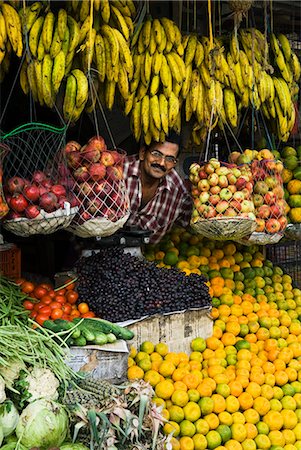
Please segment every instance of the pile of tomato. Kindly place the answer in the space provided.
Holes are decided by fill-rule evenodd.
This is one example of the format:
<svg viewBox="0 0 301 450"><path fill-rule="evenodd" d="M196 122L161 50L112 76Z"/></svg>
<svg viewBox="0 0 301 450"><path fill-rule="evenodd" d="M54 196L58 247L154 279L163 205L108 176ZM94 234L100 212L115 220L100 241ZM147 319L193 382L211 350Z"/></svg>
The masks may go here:
<svg viewBox="0 0 301 450"><path fill-rule="evenodd" d="M19 282L22 292L27 294L29 298L24 301L23 304L24 308L31 311L30 315L38 324L42 326L45 320L49 320L62 319L70 321L77 317L84 318L92 318L96 316L89 308L88 304L84 302L78 303L78 294L75 289L75 283L71 282L65 285L65 287L55 289L48 283L35 284L29 281L21 280Z"/></svg>

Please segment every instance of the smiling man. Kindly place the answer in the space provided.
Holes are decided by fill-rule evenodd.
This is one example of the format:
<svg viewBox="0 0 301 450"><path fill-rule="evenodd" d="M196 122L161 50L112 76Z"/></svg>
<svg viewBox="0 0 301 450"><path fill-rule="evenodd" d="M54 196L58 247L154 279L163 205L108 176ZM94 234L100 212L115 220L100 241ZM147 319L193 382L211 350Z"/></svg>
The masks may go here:
<svg viewBox="0 0 301 450"><path fill-rule="evenodd" d="M164 143L152 143L148 146L142 146L138 155L127 156L124 165L124 178L129 193L131 209L131 214L126 224L128 226L134 226L137 228L151 231L150 242L155 243L159 241L170 229L174 223L184 226L188 225L190 220L192 207L191 197L181 178L175 169L180 149L180 137L175 133L170 133Z"/></svg>

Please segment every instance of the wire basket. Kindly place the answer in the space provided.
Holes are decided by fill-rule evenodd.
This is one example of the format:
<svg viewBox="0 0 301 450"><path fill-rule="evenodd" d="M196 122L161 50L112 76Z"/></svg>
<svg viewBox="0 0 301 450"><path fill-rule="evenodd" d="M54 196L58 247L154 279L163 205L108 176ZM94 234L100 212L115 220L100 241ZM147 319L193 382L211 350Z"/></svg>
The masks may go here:
<svg viewBox="0 0 301 450"><path fill-rule="evenodd" d="M78 209L75 199L72 193L72 181L69 177L64 153L60 149L65 144L66 127L58 128L46 124L36 123L31 123L20 126L6 135L2 135L1 139L11 150L5 159L3 175L5 196L10 208L10 212L3 222L3 227L17 235L26 236L37 234L49 234L69 226ZM29 194L28 187L34 188L35 198L33 193Z"/></svg>
<svg viewBox="0 0 301 450"><path fill-rule="evenodd" d="M224 218L220 218L204 219L196 221L195 223L191 222L191 228L199 234L211 239L222 241L229 240L234 240L236 241L249 234L256 229L256 221L248 218Z"/></svg>

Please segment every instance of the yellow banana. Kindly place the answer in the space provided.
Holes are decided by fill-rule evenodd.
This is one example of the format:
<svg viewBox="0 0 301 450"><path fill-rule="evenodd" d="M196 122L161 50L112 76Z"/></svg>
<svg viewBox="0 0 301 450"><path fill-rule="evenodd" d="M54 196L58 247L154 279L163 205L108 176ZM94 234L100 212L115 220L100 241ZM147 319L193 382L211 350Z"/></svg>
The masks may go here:
<svg viewBox="0 0 301 450"><path fill-rule="evenodd" d="M49 54L46 54L43 60L42 65L42 89L44 101L47 107L53 108L54 102L52 88L52 74L53 62Z"/></svg>
<svg viewBox="0 0 301 450"><path fill-rule="evenodd" d="M289 104L290 102L288 98L287 97L286 93L283 89L283 86L280 80L280 78L274 77L273 78L275 89L276 92L279 100L279 105L280 105L284 115L287 115L289 110ZM276 101L276 96L274 101L275 105L276 107L275 99Z"/></svg>
<svg viewBox="0 0 301 450"><path fill-rule="evenodd" d="M73 74L69 74L67 78L66 87L63 105L63 112L64 118L66 122L69 122L73 121L76 109L76 106L75 101L76 103L77 83L76 79Z"/></svg>
<svg viewBox="0 0 301 450"><path fill-rule="evenodd" d="M150 110L149 130L152 137L152 140L159 142L160 140L160 130L157 129L154 123L152 115Z"/></svg>
<svg viewBox="0 0 301 450"><path fill-rule="evenodd" d="M89 90L88 80L84 72L79 69L72 69L71 74L76 78L77 84L77 90L75 104L76 108L81 109L83 109L86 103L87 103Z"/></svg>
<svg viewBox="0 0 301 450"><path fill-rule="evenodd" d="M293 78L295 82L298 82L300 78L301 72L301 68L299 59L295 53L293 51L291 56L290 63L290 64L293 75Z"/></svg>
<svg viewBox="0 0 301 450"><path fill-rule="evenodd" d="M126 4L130 11L130 15L134 17L136 13L136 7L133 1L134 0L127 0L127 3Z"/></svg>
<svg viewBox="0 0 301 450"><path fill-rule="evenodd" d="M175 79L173 79L172 84L172 90L176 96L179 96L182 88L182 83L178 83Z"/></svg>
<svg viewBox="0 0 301 450"><path fill-rule="evenodd" d="M159 89L160 82L160 78L159 75L156 75L152 76L150 87L150 96L156 95Z"/></svg>
<svg viewBox="0 0 301 450"><path fill-rule="evenodd" d="M185 106L185 118L186 122L189 122L192 116L193 112L190 101L190 91L186 97Z"/></svg>
<svg viewBox="0 0 301 450"><path fill-rule="evenodd" d="M267 107L270 117L274 119L276 118L276 111L275 104L276 96L273 102L267 101L269 102L266 102ZM278 99L277 100L278 102Z"/></svg>
<svg viewBox="0 0 301 450"><path fill-rule="evenodd" d="M80 44L85 40L88 33L90 29L90 16L88 15L82 24L79 31L79 39L78 43Z"/></svg>
<svg viewBox="0 0 301 450"><path fill-rule="evenodd" d="M199 68L201 65L204 59L204 49L202 43L199 41L197 41L197 43L194 57L194 61L197 68Z"/></svg>
<svg viewBox="0 0 301 450"><path fill-rule="evenodd" d="M141 40L142 38L142 36L141 31L144 24L142 21L139 25L137 23L137 26L131 40L131 48L133 48L138 45L138 41L141 36Z"/></svg>
<svg viewBox="0 0 301 450"><path fill-rule="evenodd" d="M245 88L243 80L241 67L240 62L239 62L234 65L234 69L236 80L237 85L241 95L243 95L245 90Z"/></svg>
<svg viewBox="0 0 301 450"><path fill-rule="evenodd" d="M117 29L113 29L113 31L117 39L119 46L119 55L127 71L129 80L131 80L133 76L133 69L134 71L133 60L132 55L128 46L128 45L123 36Z"/></svg>
<svg viewBox="0 0 301 450"><path fill-rule="evenodd" d="M100 8L101 16L103 20L106 24L109 22L110 18L110 7L109 0L102 0L101 5L100 3Z"/></svg>
<svg viewBox="0 0 301 450"><path fill-rule="evenodd" d="M119 68L118 86L120 94L121 94L125 101L127 99L129 95L129 83L127 73L125 68L121 65Z"/></svg>
<svg viewBox="0 0 301 450"><path fill-rule="evenodd" d="M177 118L179 111L179 101L178 99L172 91L169 98L169 105L168 115L169 123L169 127L173 127L177 119Z"/></svg>
<svg viewBox="0 0 301 450"><path fill-rule="evenodd" d="M30 89L32 96L34 101L38 101L38 95L37 82L35 68L34 61L30 61L27 67L27 76Z"/></svg>
<svg viewBox="0 0 301 450"><path fill-rule="evenodd" d="M96 35L96 31L93 27L87 35L86 39L84 43L84 49L82 53L82 67L85 73L89 71L92 63L94 52L94 47Z"/></svg>
<svg viewBox="0 0 301 450"><path fill-rule="evenodd" d="M34 61L34 66L36 79L37 89L38 100L40 104L41 105L45 105L43 104L47 102L44 101L43 88L43 75L42 68L43 62L42 62L35 60Z"/></svg>
<svg viewBox="0 0 301 450"><path fill-rule="evenodd" d="M53 60L60 51L62 46L62 42L59 36L58 28L58 24L56 24L55 28L51 45L50 50L50 55Z"/></svg>
<svg viewBox="0 0 301 450"><path fill-rule="evenodd" d="M271 47L275 56L278 56L279 52L281 51L278 42L278 40L274 33L271 33L270 37L270 41Z"/></svg>
<svg viewBox="0 0 301 450"><path fill-rule="evenodd" d="M101 28L102 35L106 37L109 43L110 47L111 60L112 66L114 66L118 64L119 56L119 43L115 34L112 30L110 26L104 24Z"/></svg>
<svg viewBox="0 0 301 450"><path fill-rule="evenodd" d="M169 104L167 99L164 94L160 94L159 97L159 103L160 115L161 125L163 130L167 135L168 131L168 126L169 122L168 113L168 106Z"/></svg>
<svg viewBox="0 0 301 450"><path fill-rule="evenodd" d="M148 86L146 86L142 83L139 83L138 89L136 91L136 99L138 100L142 100L147 93L148 91Z"/></svg>
<svg viewBox="0 0 301 450"><path fill-rule="evenodd" d="M200 80L199 85L198 98L196 110L196 114L197 120L200 125L203 123L204 119L204 94L205 94L203 85L202 80Z"/></svg>
<svg viewBox="0 0 301 450"><path fill-rule="evenodd" d="M236 103L235 96L232 90L228 88L227 88L225 89L224 90L224 107L226 115L227 120L234 129L237 125L237 118L238 120L237 111L237 107Z"/></svg>
<svg viewBox="0 0 301 450"><path fill-rule="evenodd" d="M106 73L106 66L105 51L105 47L103 37L99 34L97 34L95 38L95 55L97 71L98 77L100 81L100 82L104 82Z"/></svg>
<svg viewBox="0 0 301 450"><path fill-rule="evenodd" d="M22 90L26 96L28 94L30 89L29 82L27 74L27 70L28 66L26 59L24 59L24 60L21 67L20 74L20 83Z"/></svg>
<svg viewBox="0 0 301 450"><path fill-rule="evenodd" d="M181 108L179 108L179 111L174 124L173 127L173 129L177 132L175 133L180 134L181 130ZM162 138L162 142L166 141L165 140L165 136L163 140Z"/></svg>
<svg viewBox="0 0 301 450"><path fill-rule="evenodd" d="M131 120L133 132L134 138L135 136L136 141L139 141L141 134L141 101L135 101L133 106Z"/></svg>
<svg viewBox="0 0 301 450"><path fill-rule="evenodd" d="M23 50L22 31L21 19L16 10L10 5L4 2L1 6L3 15L5 19L7 35L9 39L13 50L19 58L20 56L21 58Z"/></svg>
<svg viewBox="0 0 301 450"><path fill-rule="evenodd" d="M1 49L5 48L5 45L7 41L7 35L5 19L0 9L0 47Z"/></svg>
<svg viewBox="0 0 301 450"><path fill-rule="evenodd" d="M60 9L58 13L58 30L59 36L62 41L64 40L67 27L67 13L65 9Z"/></svg>
<svg viewBox="0 0 301 450"><path fill-rule="evenodd" d="M152 59L152 71L154 75L158 75L160 72L164 55L163 54L158 52L159 51L155 51L155 52Z"/></svg>
<svg viewBox="0 0 301 450"><path fill-rule="evenodd" d="M134 31L134 24L131 17L129 16L124 16L124 19L129 30L129 33L130 37L133 35Z"/></svg>
<svg viewBox="0 0 301 450"><path fill-rule="evenodd" d="M192 64L188 64L190 65L186 66L186 76L182 86L182 91L181 93L183 98L187 98L186 97L188 94L191 82L192 68Z"/></svg>
<svg viewBox="0 0 301 450"><path fill-rule="evenodd" d="M130 32L126 22L123 16L120 11L111 4L111 10L112 16L117 26L117 27L123 35L126 40L127 41L128 41L130 36Z"/></svg>
<svg viewBox="0 0 301 450"><path fill-rule="evenodd" d="M66 75L69 74L70 70L71 70L75 53L75 50L71 51L73 52L68 52L65 59L65 73Z"/></svg>
<svg viewBox="0 0 301 450"><path fill-rule="evenodd" d="M150 43L151 34L152 26L152 22L150 18L148 18L144 23L141 32L142 40L144 48L147 49Z"/></svg>
<svg viewBox="0 0 301 450"><path fill-rule="evenodd" d="M42 6L41 2L37 1L32 4L32 5L25 8L25 10L21 9L19 12L20 17L21 17L22 28L25 34L29 32L33 24L36 20L41 10Z"/></svg>
<svg viewBox="0 0 301 450"><path fill-rule="evenodd" d="M43 26L42 33L43 44L46 52L49 54L52 41L53 33L54 29L55 17L54 15L50 10L46 15Z"/></svg>
<svg viewBox="0 0 301 450"><path fill-rule="evenodd" d="M67 22L69 30L69 47L68 52L70 53L74 51L78 45L79 41L79 27L76 21L69 15L68 14L67 21ZM72 83L71 80L70 83Z"/></svg>
<svg viewBox="0 0 301 450"><path fill-rule="evenodd" d="M143 130L144 134L146 134L147 133L149 128L150 108L150 100L148 95L145 95L142 100L141 105L141 123Z"/></svg>
<svg viewBox="0 0 301 450"><path fill-rule="evenodd" d="M176 33L173 21L165 17L161 18L160 17L160 21L164 30L166 34L167 40L168 41L170 42L172 46L175 44Z"/></svg>
<svg viewBox="0 0 301 450"><path fill-rule="evenodd" d="M148 86L151 80L151 75L152 61L152 57L149 53L148 51L145 52L144 69L144 74L147 87Z"/></svg>
<svg viewBox="0 0 301 450"><path fill-rule="evenodd" d="M190 92L189 90L190 101L191 107L193 112L195 112L197 107L197 104L199 96L199 92L200 76L199 71L195 69L195 70L192 71L191 81Z"/></svg>
<svg viewBox="0 0 301 450"><path fill-rule="evenodd" d="M149 107L150 111L150 115L152 118L155 126L160 132L161 128L161 122L160 113L159 100L157 95L155 95L150 98L150 103Z"/></svg>
<svg viewBox="0 0 301 450"><path fill-rule="evenodd" d="M167 62L166 58L163 54L162 57L162 62L160 70L160 75L161 81L164 87L169 87L170 83L171 75L170 69Z"/></svg>
<svg viewBox="0 0 301 450"><path fill-rule="evenodd" d="M70 32L69 34L69 29L67 26L65 33L64 38L62 42L62 49L66 57L67 54L69 50L69 40Z"/></svg>
<svg viewBox="0 0 301 450"><path fill-rule="evenodd" d="M124 114L127 116L129 114L133 107L133 105L135 93L134 92L129 95L127 100L125 102L124 110Z"/></svg>
<svg viewBox="0 0 301 450"><path fill-rule="evenodd" d="M291 56L292 52L291 50L291 46L287 37L283 34L278 34L277 36L279 43L280 41L282 51L285 57L286 61L288 61L289 63Z"/></svg>
<svg viewBox="0 0 301 450"><path fill-rule="evenodd" d="M191 34L188 41L187 46L185 50L185 54L184 58L185 64L186 66L190 64L194 59L197 46L197 37L195 34Z"/></svg>
<svg viewBox="0 0 301 450"><path fill-rule="evenodd" d="M181 84L183 81L183 76L181 72L181 70L177 63L177 62L173 56L173 53L171 52L165 55L169 68L173 78L175 79L177 83Z"/></svg>
<svg viewBox="0 0 301 450"><path fill-rule="evenodd" d="M53 64L51 79L52 89L55 96L58 92L62 81L65 74L65 55L62 49L56 56L54 59Z"/></svg>
<svg viewBox="0 0 301 450"><path fill-rule="evenodd" d="M230 37L230 53L234 63L238 63L239 61L239 44L237 36L235 33L232 33Z"/></svg>
<svg viewBox="0 0 301 450"><path fill-rule="evenodd" d="M107 80L105 84L105 99L107 108L110 110L113 108L115 97L116 82L114 81L109 81Z"/></svg>
<svg viewBox="0 0 301 450"><path fill-rule="evenodd" d="M265 117L269 120L270 118L269 112L267 107L266 103L265 103L261 105L261 109Z"/></svg>
<svg viewBox="0 0 301 450"><path fill-rule="evenodd" d="M150 40L148 48L150 54L153 55L155 53L157 46L155 38L154 30L151 29Z"/></svg>
<svg viewBox="0 0 301 450"><path fill-rule="evenodd" d="M93 3L93 7L96 12L98 12L100 10L101 0L94 0Z"/></svg>
<svg viewBox="0 0 301 450"><path fill-rule="evenodd" d="M115 2L114 0L114 5L120 12L123 16L131 16L131 9L127 3L127 2L124 1L124 2L117 0Z"/></svg>
<svg viewBox="0 0 301 450"><path fill-rule="evenodd" d="M84 22L87 17L89 16L90 10L90 1L88 0L81 0L80 4L79 17L80 22Z"/></svg>
<svg viewBox="0 0 301 450"><path fill-rule="evenodd" d="M200 73L200 75L204 85L208 88L210 87L211 77L209 71L205 65L203 63L199 71Z"/></svg>
<svg viewBox="0 0 301 450"><path fill-rule="evenodd" d="M42 37L42 35L41 33L39 40L37 51L37 59L40 61L42 61L44 57L45 53L45 50Z"/></svg>
<svg viewBox="0 0 301 450"><path fill-rule="evenodd" d="M162 27L160 22L159 19L154 19L152 23L152 30L154 31L155 39L157 46L161 46L162 45L163 33L165 34L164 31L163 27ZM164 47L162 51L163 51L165 47ZM165 38L166 40L166 35Z"/></svg>
<svg viewBox="0 0 301 450"><path fill-rule="evenodd" d="M177 25L173 22L173 26L175 34L175 38L174 43L176 48L179 55L182 56L184 55L184 48L182 44L182 35L180 30ZM182 53L179 52L179 48L182 48Z"/></svg>

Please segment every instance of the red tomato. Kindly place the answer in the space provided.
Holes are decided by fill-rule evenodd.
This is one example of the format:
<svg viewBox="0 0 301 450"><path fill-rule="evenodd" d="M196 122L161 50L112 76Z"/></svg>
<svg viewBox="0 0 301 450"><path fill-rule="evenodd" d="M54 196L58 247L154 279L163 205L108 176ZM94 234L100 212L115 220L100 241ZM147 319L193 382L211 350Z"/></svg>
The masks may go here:
<svg viewBox="0 0 301 450"><path fill-rule="evenodd" d="M48 291L47 295L48 295L52 298L54 298L56 296L56 292L52 289Z"/></svg>
<svg viewBox="0 0 301 450"><path fill-rule="evenodd" d="M63 320L71 321L73 319L69 316L71 315L66 314L63 314L62 317Z"/></svg>
<svg viewBox="0 0 301 450"><path fill-rule="evenodd" d="M58 295L64 295L66 290L64 289L57 289L59 290L55 290L57 296Z"/></svg>
<svg viewBox="0 0 301 450"><path fill-rule="evenodd" d="M33 310L38 311L43 307L45 306L44 304L39 302L40 303L36 303L33 308Z"/></svg>
<svg viewBox="0 0 301 450"><path fill-rule="evenodd" d="M48 316L51 314L52 308L51 310L50 306L43 306L39 311L40 314L44 314Z"/></svg>
<svg viewBox="0 0 301 450"><path fill-rule="evenodd" d="M89 307L87 303L82 302L82 304L81 302L78 306L78 309L81 314L85 314L85 313L89 312Z"/></svg>
<svg viewBox="0 0 301 450"><path fill-rule="evenodd" d="M66 299L64 295L56 295L54 298L55 301L61 304L64 304L66 301Z"/></svg>
<svg viewBox="0 0 301 450"><path fill-rule="evenodd" d="M21 284L21 290L25 293L29 293L33 292L35 288L34 284L28 281L25 281L25 282Z"/></svg>
<svg viewBox="0 0 301 450"><path fill-rule="evenodd" d="M23 278L18 278L13 281L18 285L22 285L26 280Z"/></svg>
<svg viewBox="0 0 301 450"><path fill-rule="evenodd" d="M58 302L54 301L49 305L52 310L55 309L59 308L60 310L62 305L62 304Z"/></svg>
<svg viewBox="0 0 301 450"><path fill-rule="evenodd" d="M77 309L73 309L75 310L72 310L70 314L72 318L79 317L81 316L80 313Z"/></svg>
<svg viewBox="0 0 301 450"><path fill-rule="evenodd" d="M52 301L52 298L47 294L43 296L40 301L45 305L49 305Z"/></svg>
<svg viewBox="0 0 301 450"><path fill-rule="evenodd" d="M66 298L68 302L69 303L71 304L75 304L78 299L79 296L77 292L75 291L71 290L66 293Z"/></svg>
<svg viewBox="0 0 301 450"><path fill-rule="evenodd" d="M42 314L38 314L35 319L38 324L42 326L45 321L49 319L49 316L47 315Z"/></svg>
<svg viewBox="0 0 301 450"><path fill-rule="evenodd" d="M61 309L57 308L53 309L51 313L51 317L53 320L62 318L63 314L63 311Z"/></svg>
<svg viewBox="0 0 301 450"><path fill-rule="evenodd" d="M91 311L90 311L88 312L87 312L81 315L81 317L86 318L93 318L95 317L95 313Z"/></svg>
<svg viewBox="0 0 301 450"><path fill-rule="evenodd" d="M48 291L52 289L52 288L51 284L47 283L42 283L38 286L42 287Z"/></svg>
<svg viewBox="0 0 301 450"><path fill-rule="evenodd" d="M30 317L34 319L35 319L35 318L37 315L38 314L37 311L33 311L30 313Z"/></svg>
<svg viewBox="0 0 301 450"><path fill-rule="evenodd" d="M65 314L70 314L72 310L72 308L70 304L66 303L67 304L62 305L62 310L63 310Z"/></svg>
<svg viewBox="0 0 301 450"><path fill-rule="evenodd" d="M24 308L27 310L33 310L34 306L34 303L28 300L25 300L23 303Z"/></svg>
<svg viewBox="0 0 301 450"><path fill-rule="evenodd" d="M75 282L73 282L67 286L66 285L66 289L67 291L74 290L75 286Z"/></svg>
<svg viewBox="0 0 301 450"><path fill-rule="evenodd" d="M39 299L40 299L45 295L47 294L47 290L44 288L40 286L37 286L34 290L34 295Z"/></svg>

